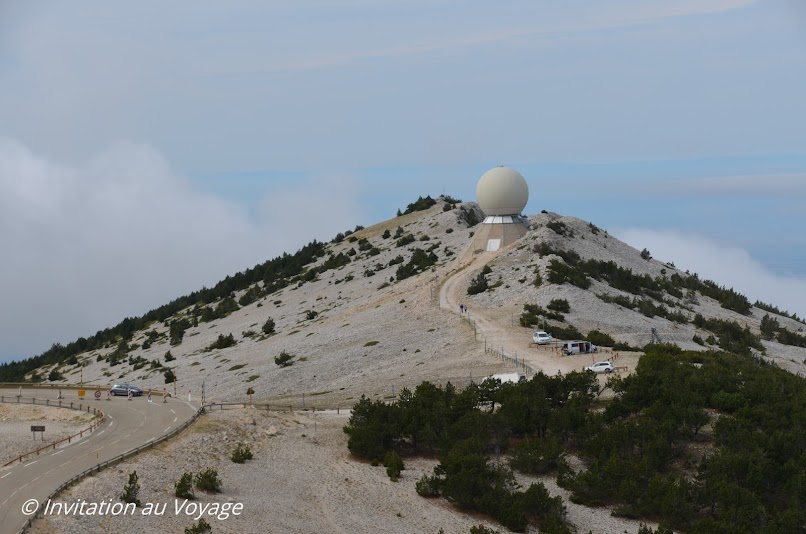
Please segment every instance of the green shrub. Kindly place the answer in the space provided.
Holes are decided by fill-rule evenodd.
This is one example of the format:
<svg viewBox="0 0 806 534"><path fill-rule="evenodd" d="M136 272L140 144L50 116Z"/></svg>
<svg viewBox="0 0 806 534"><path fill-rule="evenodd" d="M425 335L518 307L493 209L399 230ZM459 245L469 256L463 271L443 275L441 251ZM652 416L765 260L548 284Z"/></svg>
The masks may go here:
<svg viewBox="0 0 806 534"><path fill-rule="evenodd" d="M138 497L140 488L139 483L139 478L135 470L129 474L128 482L124 486L123 492L120 497L123 502L128 503L133 503L137 506L140 506L140 502Z"/></svg>
<svg viewBox="0 0 806 534"><path fill-rule="evenodd" d="M550 229L559 235L564 236L566 235L569 229L565 223L561 221L551 221L546 224L546 227Z"/></svg>
<svg viewBox="0 0 806 534"><path fill-rule="evenodd" d="M419 481L415 485L416 492L423 497L437 497L441 494L439 489L440 483L438 477L434 476L423 475Z"/></svg>
<svg viewBox="0 0 806 534"><path fill-rule="evenodd" d="M520 443L513 451L510 464L512 468L525 473L540 475L545 474L556 469L564 449L562 443L555 437L550 436L543 438L537 438L527 439Z"/></svg>
<svg viewBox="0 0 806 534"><path fill-rule="evenodd" d="M253 458L253 454L250 448L239 442L236 447L231 456L231 460L235 463L242 464L249 460Z"/></svg>
<svg viewBox="0 0 806 534"><path fill-rule="evenodd" d="M222 482L221 481L216 470L212 468L208 468L196 474L194 478L195 485L197 489L210 493L216 493L220 492Z"/></svg>
<svg viewBox="0 0 806 534"><path fill-rule="evenodd" d="M184 472L184 474L180 478L175 484L175 496L179 498L190 499L194 499L193 489L192 491L193 483L193 478L192 474L188 472Z"/></svg>
<svg viewBox="0 0 806 534"><path fill-rule="evenodd" d="M417 248L415 248L408 263L399 266L396 272L396 277L398 281L408 278L426 270L438 262L438 257L432 250L428 251Z"/></svg>
<svg viewBox="0 0 806 534"><path fill-rule="evenodd" d="M408 204L406 210L402 214L408 214L413 213L417 211L422 211L427 209L435 205L437 201L429 196L424 197L418 196L418 198L415 202Z"/></svg>
<svg viewBox="0 0 806 534"><path fill-rule="evenodd" d="M232 333L231 333L226 336L219 334L216 340L204 349L206 351L219 350L234 346L237 344Z"/></svg>
<svg viewBox="0 0 806 534"><path fill-rule="evenodd" d="M467 289L467 295L473 295L481 293L487 290L489 286L485 273L482 271L472 280Z"/></svg>
<svg viewBox="0 0 806 534"><path fill-rule="evenodd" d="M51 370L48 376L48 380L54 382L52 381L57 381L65 379L64 378L62 374L62 373L55 369Z"/></svg>
<svg viewBox="0 0 806 534"><path fill-rule="evenodd" d="M386 468L387 474L391 480L396 482L399 478L401 472L404 468L404 463L396 451L390 451L385 454L383 464Z"/></svg>
<svg viewBox="0 0 806 534"><path fill-rule="evenodd" d="M598 346L613 347L616 343L614 339L609 335L605 333L601 332L597 330L592 330L585 337L585 339Z"/></svg>
<svg viewBox="0 0 806 534"><path fill-rule="evenodd" d="M570 312L570 305L566 299L552 299L547 306L547 309L559 312L568 313Z"/></svg>
<svg viewBox="0 0 806 534"><path fill-rule="evenodd" d="M272 318L268 318L263 325L262 328L263 333L267 335L270 335L275 333L275 322Z"/></svg>
<svg viewBox="0 0 806 534"><path fill-rule="evenodd" d="M568 327L562 327L556 326L551 329L552 334L555 339L573 340L582 339L583 336L579 330L573 325L569 325Z"/></svg>
<svg viewBox="0 0 806 534"><path fill-rule="evenodd" d="M587 275L582 271L557 260L551 260L548 267L548 282L560 285L565 283L569 283L583 289L589 289L591 282Z"/></svg>
<svg viewBox="0 0 806 534"><path fill-rule="evenodd" d="M472 227L476 226L480 222L481 222L475 211L465 208L465 206L460 206L459 220L464 222L468 227ZM472 237L473 235L472 231L470 237Z"/></svg>
<svg viewBox="0 0 806 534"><path fill-rule="evenodd" d="M311 320L315 319L318 315L318 314L319 313L314 310L307 310L306 313L306 318L307 320Z"/></svg>
<svg viewBox="0 0 806 534"><path fill-rule="evenodd" d="M200 518L198 523L191 527L186 527L183 534L208 534L212 532L212 527L206 522L204 518Z"/></svg>
<svg viewBox="0 0 806 534"><path fill-rule="evenodd" d="M396 241L396 246L399 247L403 247L416 241L416 240L413 234L410 233L400 238Z"/></svg>
<svg viewBox="0 0 806 534"><path fill-rule="evenodd" d="M172 369L168 369L163 373L164 377L164 383L167 384L172 383L176 381L176 376L173 370Z"/></svg>
<svg viewBox="0 0 806 534"><path fill-rule="evenodd" d="M281 367L286 367L290 366L294 363L293 361L294 355L290 354L283 350L279 355L274 358L275 364Z"/></svg>

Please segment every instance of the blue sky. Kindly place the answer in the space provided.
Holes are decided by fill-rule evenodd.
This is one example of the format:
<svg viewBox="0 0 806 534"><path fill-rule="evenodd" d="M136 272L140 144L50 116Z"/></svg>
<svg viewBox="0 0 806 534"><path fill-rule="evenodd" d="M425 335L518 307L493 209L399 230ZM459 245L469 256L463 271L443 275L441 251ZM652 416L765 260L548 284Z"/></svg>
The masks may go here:
<svg viewBox="0 0 806 534"><path fill-rule="evenodd" d="M527 214L545 209L589 220L664 259L806 316L806 98L806 4L799 0L653 0L409 1L379 0L139 2L125 6L98 0L79 3L6 1L0 7L0 244L5 260L0 263L0 360L28 355L115 323L314 238L327 239L339 230L384 220L421 194L445 193L472 200L477 178L492 165L509 164L525 174L532 192Z"/></svg>

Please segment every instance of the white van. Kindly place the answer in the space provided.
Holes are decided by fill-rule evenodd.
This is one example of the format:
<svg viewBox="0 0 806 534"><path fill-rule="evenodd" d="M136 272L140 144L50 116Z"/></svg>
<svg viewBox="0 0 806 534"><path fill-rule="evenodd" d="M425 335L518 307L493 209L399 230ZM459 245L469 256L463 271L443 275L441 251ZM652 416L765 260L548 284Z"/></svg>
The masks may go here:
<svg viewBox="0 0 806 534"><path fill-rule="evenodd" d="M534 332L532 337L534 343L542 345L543 344L548 344L553 341L553 337L549 334L543 331Z"/></svg>
<svg viewBox="0 0 806 534"><path fill-rule="evenodd" d="M500 374L495 374L485 378L484 380L499 380L502 384L507 383L518 383L526 380L526 376L522 373L502 373Z"/></svg>
<svg viewBox="0 0 806 534"><path fill-rule="evenodd" d="M576 354L594 353L598 352L598 347L595 345L587 341L574 341L563 344L563 354L567 355Z"/></svg>

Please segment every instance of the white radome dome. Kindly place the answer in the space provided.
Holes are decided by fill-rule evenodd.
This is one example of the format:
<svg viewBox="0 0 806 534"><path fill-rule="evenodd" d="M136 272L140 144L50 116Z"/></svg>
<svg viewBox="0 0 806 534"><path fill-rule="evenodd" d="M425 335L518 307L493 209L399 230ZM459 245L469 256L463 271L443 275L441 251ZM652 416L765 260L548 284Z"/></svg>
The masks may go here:
<svg viewBox="0 0 806 534"><path fill-rule="evenodd" d="M528 202L529 194L527 182L519 172L509 167L501 166L489 170L482 175L477 185L476 196L479 205L486 215L520 215Z"/></svg>

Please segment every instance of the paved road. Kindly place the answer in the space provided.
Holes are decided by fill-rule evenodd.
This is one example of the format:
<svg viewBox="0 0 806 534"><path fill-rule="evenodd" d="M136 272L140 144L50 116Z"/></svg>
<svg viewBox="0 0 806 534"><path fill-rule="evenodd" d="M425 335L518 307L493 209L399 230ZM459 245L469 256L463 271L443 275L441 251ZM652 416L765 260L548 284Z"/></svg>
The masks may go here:
<svg viewBox="0 0 806 534"><path fill-rule="evenodd" d="M108 402L104 391L103 400L95 401L92 395L95 390L87 389L88 399L79 402L76 390L62 392L68 402L89 404L102 410L108 419L96 430L83 438L64 445L54 451L46 451L25 461L0 470L0 534L16 534L28 518L22 512L22 505L31 498L41 502L60 485L74 476L91 467L159 437L191 418L198 408L185 400L170 398L163 405L161 396L153 396L154 403L148 403L146 395L129 401L123 397L114 397ZM55 399L58 392L39 389L22 389L22 397L30 397ZM0 390L0 394L9 397L18 395L17 389ZM113 502L118 501L118 495L109 495Z"/></svg>

